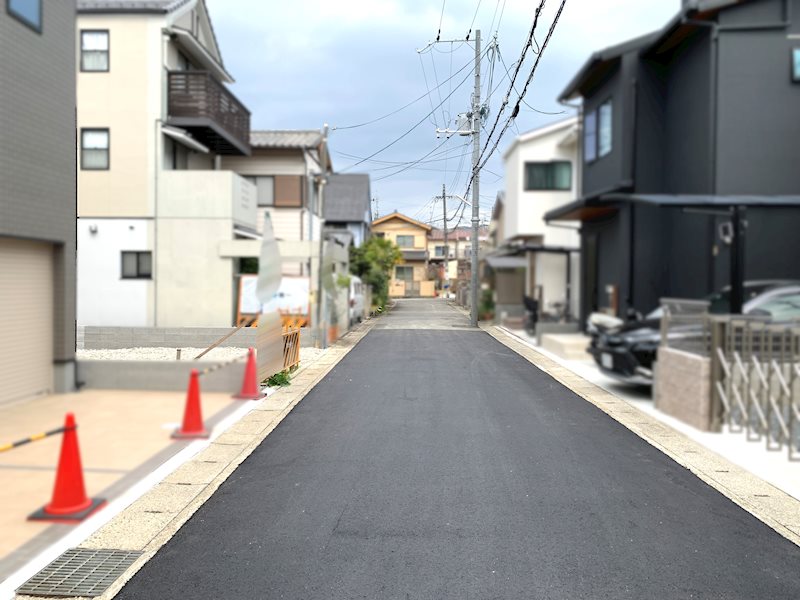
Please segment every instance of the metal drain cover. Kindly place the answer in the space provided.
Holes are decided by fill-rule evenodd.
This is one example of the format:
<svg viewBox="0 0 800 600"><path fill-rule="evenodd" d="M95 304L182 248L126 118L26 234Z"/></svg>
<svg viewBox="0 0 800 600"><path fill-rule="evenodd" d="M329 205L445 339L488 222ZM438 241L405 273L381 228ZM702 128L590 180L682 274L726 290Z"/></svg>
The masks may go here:
<svg viewBox="0 0 800 600"><path fill-rule="evenodd" d="M74 548L68 550L25 583L17 590L17 594L46 597L93 597L101 595L142 553L137 551Z"/></svg>

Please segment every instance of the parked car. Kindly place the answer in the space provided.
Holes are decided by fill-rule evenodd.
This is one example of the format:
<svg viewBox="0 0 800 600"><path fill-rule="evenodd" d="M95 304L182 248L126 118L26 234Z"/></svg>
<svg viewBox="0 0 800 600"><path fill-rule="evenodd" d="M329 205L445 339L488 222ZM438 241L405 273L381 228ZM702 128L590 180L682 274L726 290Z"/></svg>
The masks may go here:
<svg viewBox="0 0 800 600"><path fill-rule="evenodd" d="M360 323L363 319L365 308L364 285L362 281L359 277L353 275L350 277L349 308L349 319L351 327L357 323Z"/></svg>
<svg viewBox="0 0 800 600"><path fill-rule="evenodd" d="M593 338L588 351L593 357L601 372L610 377L626 383L651 386L653 366L661 339L660 326L663 310L659 307L644 317L626 322L614 317L599 314L590 316L588 329ZM800 319L800 281L783 280L745 281L745 299L743 314L768 318L778 322ZM706 298L709 302L709 311L714 314L727 314L730 310L730 286ZM670 334L676 336L697 335L696 328L689 326Z"/></svg>

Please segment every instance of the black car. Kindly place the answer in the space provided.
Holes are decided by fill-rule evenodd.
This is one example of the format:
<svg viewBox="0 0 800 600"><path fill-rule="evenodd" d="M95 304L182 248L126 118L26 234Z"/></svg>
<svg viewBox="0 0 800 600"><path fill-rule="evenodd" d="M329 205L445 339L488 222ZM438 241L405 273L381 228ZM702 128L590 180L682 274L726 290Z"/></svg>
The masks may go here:
<svg viewBox="0 0 800 600"><path fill-rule="evenodd" d="M660 326L662 309L658 308L645 317L625 322L618 319L604 317L596 320L591 318L588 328L592 338L588 351L593 357L601 372L610 377L630 384L652 385L653 367L661 339ZM800 281L771 280L767 281L753 281L745 283L745 303L743 309L744 314L764 316L779 321L800 318ZM710 313L725 314L730 311L730 287L708 297Z"/></svg>

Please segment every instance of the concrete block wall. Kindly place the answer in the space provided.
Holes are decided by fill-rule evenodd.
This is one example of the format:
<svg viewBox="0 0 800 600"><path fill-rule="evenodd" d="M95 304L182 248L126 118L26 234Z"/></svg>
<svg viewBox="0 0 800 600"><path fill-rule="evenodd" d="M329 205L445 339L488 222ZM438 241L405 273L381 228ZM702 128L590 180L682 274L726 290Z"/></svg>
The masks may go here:
<svg viewBox="0 0 800 600"><path fill-rule="evenodd" d="M191 327L169 328L78 326L77 331L77 349L117 349L143 347L206 348L236 328ZM245 348L256 347L256 328L245 327L223 342L220 346ZM301 347L314 344L313 332L306 328L301 328Z"/></svg>
<svg viewBox="0 0 800 600"><path fill-rule="evenodd" d="M77 364L78 379L82 387L89 389L112 389L178 391L186 390L192 368L202 369L213 363L199 363L192 361L123 361L101 360L79 360ZM201 376L200 385L202 391L234 394L240 390L244 374L245 361L238 361Z"/></svg>
<svg viewBox="0 0 800 600"><path fill-rule="evenodd" d="M654 376L653 395L656 408L702 431L712 431L711 362L709 358L662 346L658 351L657 369Z"/></svg>

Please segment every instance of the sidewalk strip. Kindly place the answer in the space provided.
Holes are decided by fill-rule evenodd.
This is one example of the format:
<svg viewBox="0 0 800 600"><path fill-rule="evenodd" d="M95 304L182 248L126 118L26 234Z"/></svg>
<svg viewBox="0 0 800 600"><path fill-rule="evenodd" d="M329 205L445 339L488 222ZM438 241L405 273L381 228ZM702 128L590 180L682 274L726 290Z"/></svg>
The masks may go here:
<svg viewBox="0 0 800 600"><path fill-rule="evenodd" d="M297 373L290 386L281 389L263 400L256 402L250 412L215 439L202 450L79 545L78 549L95 550L110 549L142 553L130 566L99 598L106 600L114 597L122 588L192 516L309 392L368 334L375 324L375 319L369 319L356 329L343 336L337 343L327 349L325 356ZM21 599L40 598L36 596L17 595Z"/></svg>
<svg viewBox="0 0 800 600"><path fill-rule="evenodd" d="M481 326L488 334L569 389L574 393L591 403L642 439L665 454L736 504L793 543L800 546L800 501L715 453L681 433L555 362L513 335L496 326Z"/></svg>

